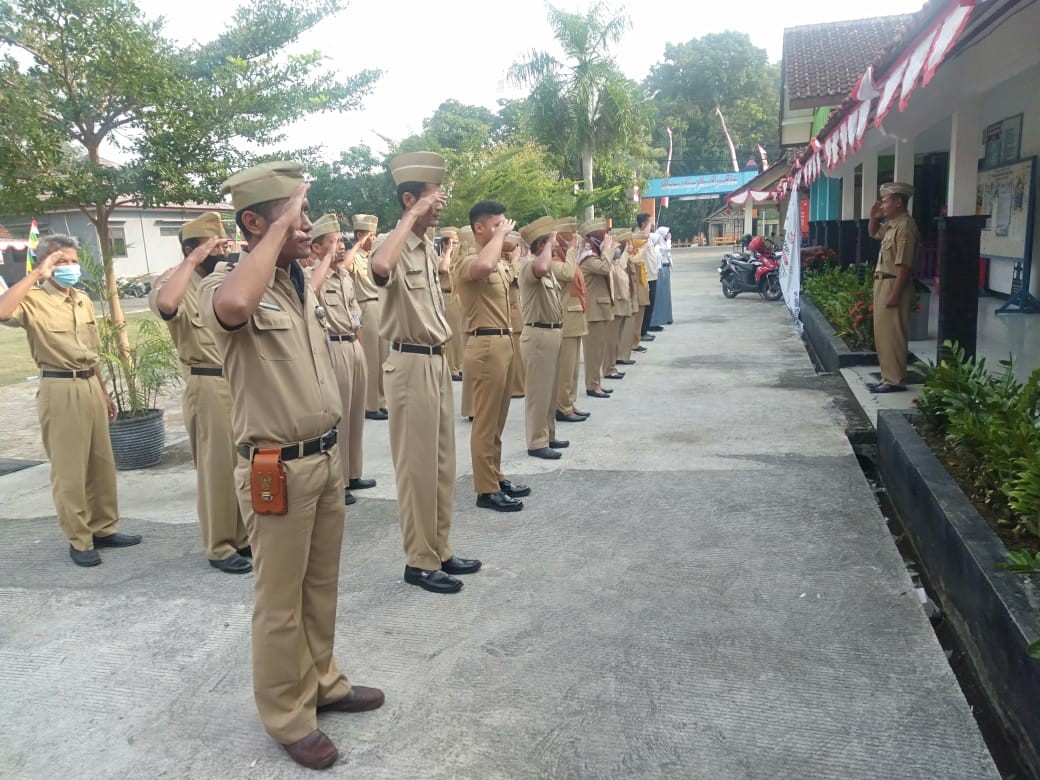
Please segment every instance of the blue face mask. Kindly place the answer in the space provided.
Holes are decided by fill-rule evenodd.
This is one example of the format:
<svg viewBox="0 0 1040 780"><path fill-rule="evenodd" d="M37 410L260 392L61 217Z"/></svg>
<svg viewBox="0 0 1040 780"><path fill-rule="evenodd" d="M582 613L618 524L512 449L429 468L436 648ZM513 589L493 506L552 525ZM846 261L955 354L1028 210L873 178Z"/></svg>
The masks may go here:
<svg viewBox="0 0 1040 780"><path fill-rule="evenodd" d="M54 267L53 274L53 281L60 286L67 288L72 287L81 279L81 268L79 264L67 264Z"/></svg>

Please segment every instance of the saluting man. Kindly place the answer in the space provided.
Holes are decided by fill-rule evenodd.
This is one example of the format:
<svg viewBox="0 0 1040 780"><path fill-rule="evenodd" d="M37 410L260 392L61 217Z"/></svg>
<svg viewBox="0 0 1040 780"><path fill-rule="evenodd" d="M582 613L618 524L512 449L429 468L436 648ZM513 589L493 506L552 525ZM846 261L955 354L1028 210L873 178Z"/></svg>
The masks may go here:
<svg viewBox="0 0 1040 780"><path fill-rule="evenodd" d="M462 381L462 361L463 353L461 319L461 310L457 295L454 293L452 277L452 266L456 259L456 252L459 242L459 233L455 227L443 227L438 230L441 241L440 248L440 264L438 270L449 325L452 330L452 336L446 346L447 355L453 381Z"/></svg>
<svg viewBox="0 0 1040 780"><path fill-rule="evenodd" d="M477 506L503 512L522 510L524 504L519 498L530 494L530 487L506 481L501 470L501 438L508 414L511 395L515 357L511 333L508 293L511 277L504 255L504 243L516 223L504 217L505 205L493 201L480 201L470 209L469 218L474 237L474 247L457 263L456 274L466 332L468 336L464 357L464 376L473 383L473 423L470 442L474 485Z"/></svg>
<svg viewBox="0 0 1040 780"><path fill-rule="evenodd" d="M390 414L390 445L395 471L399 514L406 557L404 581L435 593L455 593L464 585L455 575L473 574L481 568L481 561L455 557L450 541L455 474L454 410L451 373L443 347L451 337L438 276L439 263L426 230L435 227L447 199L442 184L445 174L445 159L432 151L400 154L389 163L403 212L400 222L373 251L370 264L374 281L384 289L381 338L390 342L390 354L383 369Z"/></svg>
<svg viewBox="0 0 1040 780"><path fill-rule="evenodd" d="M358 339L358 331L361 321L361 311L355 296L353 280L347 268L349 259L342 237L341 227L336 214L326 214L313 224L311 235L311 249L315 264L308 271L309 282L326 312L335 373L337 378L344 417L340 429L346 440L339 447L345 486L344 505L351 505L357 502L351 491L376 487L376 480L363 478L363 432L367 381L365 357Z"/></svg>
<svg viewBox="0 0 1040 780"><path fill-rule="evenodd" d="M608 398L613 391L602 387L602 370L610 327L614 317L613 306L612 275L614 242L608 231L605 220L597 219L583 224L581 232L585 239L585 246L577 260L586 280L588 297L588 333L584 339L586 395L597 398Z"/></svg>
<svg viewBox="0 0 1040 780"><path fill-rule="evenodd" d="M553 272L553 252L556 241L553 218L546 216L535 221L521 229L521 238L530 246L530 252L520 263L518 276L524 325L520 340L520 351L526 371L525 419L528 455L545 459L560 459L559 450L569 446L569 442L555 439L556 392L558 383L559 353L562 340L563 314L559 285Z"/></svg>
<svg viewBox="0 0 1040 780"><path fill-rule="evenodd" d="M240 506L249 534L256 567L252 650L254 695L263 727L299 765L323 769L336 761L339 751L317 725L318 711L358 712L378 708L385 699L380 689L352 685L335 662L334 647L340 556L344 524L343 481L336 431L342 412L327 334L326 314L305 279L300 260L311 256L306 190L299 163L269 162L241 171L224 182L223 189L231 195L238 225L249 247L235 267L221 266L203 281L199 307L214 336L232 395L232 423L238 454L235 476Z"/></svg>
<svg viewBox="0 0 1040 780"><path fill-rule="evenodd" d="M911 273L917 258L918 229L907 209L908 203L914 192L912 185L900 181L880 186L880 200L873 205L870 213L869 234L882 242L874 277L873 306L874 338L881 371L881 382L867 386L872 393L905 392L909 325L909 321L915 293Z"/></svg>
<svg viewBox="0 0 1040 780"><path fill-rule="evenodd" d="M68 541L71 560L79 566L89 567L102 563L97 548L134 546L142 541L140 535L117 532L118 514L115 467L108 425L116 416L116 405L108 394L99 370L100 343L93 304L88 296L74 288L80 277L76 240L65 235L52 235L40 240L38 256L44 258L26 276L0 295L0 322L25 329L31 355L41 375L37 403L43 443L51 465L51 488L59 524Z"/></svg>
<svg viewBox="0 0 1040 780"><path fill-rule="evenodd" d="M572 218L564 218L553 224L557 237L553 247L553 273L561 287L561 302L564 312L556 394L556 409L555 418L557 422L584 422L592 413L580 411L576 406L579 378L579 365L582 339L588 332L586 317L587 307L587 295L584 277L577 263L577 254L580 237L576 220Z"/></svg>
<svg viewBox="0 0 1040 780"><path fill-rule="evenodd" d="M369 260L378 227L378 217L366 214L357 214L352 217L356 249L351 268L357 299L362 312L362 329L360 336L366 363L366 419L380 421L388 419L384 392L382 366L388 356L388 346L380 337L380 306L379 289L372 278L369 265Z"/></svg>
<svg viewBox="0 0 1040 780"><path fill-rule="evenodd" d="M159 277L150 295L150 307L166 323L184 368L185 380L182 409L197 475L197 513L209 564L223 572L237 574L252 571L251 550L235 490L234 471L237 458L231 424L232 400L212 331L206 324L199 308L199 289L202 282L226 256L226 232L219 214L209 211L181 228L182 262Z"/></svg>

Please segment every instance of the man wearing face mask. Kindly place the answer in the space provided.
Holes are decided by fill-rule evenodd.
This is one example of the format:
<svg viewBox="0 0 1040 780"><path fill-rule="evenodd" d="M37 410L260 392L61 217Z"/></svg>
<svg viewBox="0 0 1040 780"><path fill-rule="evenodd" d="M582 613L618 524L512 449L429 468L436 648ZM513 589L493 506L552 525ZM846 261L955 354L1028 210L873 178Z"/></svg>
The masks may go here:
<svg viewBox="0 0 1040 780"><path fill-rule="evenodd" d="M181 231L182 262L159 277L150 295L150 307L167 325L184 368L185 386L182 404L184 421L188 434L197 475L197 513L209 564L225 573L240 574L252 571L251 551L234 487L235 448L231 426L231 397L213 336L200 314L198 303L199 286L225 256L226 233L219 214L208 212L184 225Z"/></svg>
<svg viewBox="0 0 1040 780"><path fill-rule="evenodd" d="M80 278L76 241L68 236L56 235L41 239L37 255L43 258L32 271L0 296L0 322L25 329L31 354L41 373L38 408L44 447L50 460L52 493L59 523L70 544L69 555L78 566L94 566L102 563L97 548L138 545L142 537L117 531L118 513L115 469L108 424L116 415L116 407L106 390L98 366L100 346L93 304L87 295L73 288Z"/></svg>

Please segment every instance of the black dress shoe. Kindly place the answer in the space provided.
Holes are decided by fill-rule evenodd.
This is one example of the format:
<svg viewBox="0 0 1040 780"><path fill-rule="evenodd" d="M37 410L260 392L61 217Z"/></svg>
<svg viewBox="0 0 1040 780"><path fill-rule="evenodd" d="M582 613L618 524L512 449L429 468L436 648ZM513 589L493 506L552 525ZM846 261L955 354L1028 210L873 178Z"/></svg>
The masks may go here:
<svg viewBox="0 0 1040 780"><path fill-rule="evenodd" d="M388 414L384 412L381 409L376 411L365 411L365 420L375 420L380 421L388 419Z"/></svg>
<svg viewBox="0 0 1040 780"><path fill-rule="evenodd" d="M607 393L608 395L613 393L615 391L611 388L600 388L602 392Z"/></svg>
<svg viewBox="0 0 1040 780"><path fill-rule="evenodd" d="M615 372L611 374L605 375L604 379L619 380L625 378L625 373L621 372Z"/></svg>
<svg viewBox="0 0 1040 780"><path fill-rule="evenodd" d="M569 447L569 440L550 440L549 447L553 449L563 449Z"/></svg>
<svg viewBox="0 0 1040 780"><path fill-rule="evenodd" d="M463 582L440 570L427 570L415 567L405 566L404 579L406 583L416 585L428 591L436 593L456 593L463 587Z"/></svg>
<svg viewBox="0 0 1040 780"><path fill-rule="evenodd" d="M591 412L588 412L580 410L575 407L573 411L577 416L586 417L586 418L591 416Z"/></svg>
<svg viewBox="0 0 1040 780"><path fill-rule="evenodd" d="M530 495L531 489L529 486L517 483L513 483L508 480L503 480L499 482L500 490L510 496L517 498Z"/></svg>
<svg viewBox="0 0 1040 780"><path fill-rule="evenodd" d="M453 555L452 557L442 563L441 571L451 575L462 575L471 574L479 571L482 565L482 561L475 559L464 559Z"/></svg>
<svg viewBox="0 0 1040 780"><path fill-rule="evenodd" d="M355 496L353 496L349 489L345 489L344 494L344 504L347 506L355 504L357 500Z"/></svg>
<svg viewBox="0 0 1040 780"><path fill-rule="evenodd" d="M295 762L307 768L314 769L325 769L335 763L338 758L338 751L334 744L322 731L317 729L294 743L283 745L284 749Z"/></svg>
<svg viewBox="0 0 1040 780"><path fill-rule="evenodd" d="M879 383L869 388L870 392L877 394L881 394L901 392L906 392L907 388L904 386L888 384L889 383Z"/></svg>
<svg viewBox="0 0 1040 780"><path fill-rule="evenodd" d="M619 365L623 365L627 366L629 365L633 365L637 362L631 359L627 360L619 359L615 362Z"/></svg>
<svg viewBox="0 0 1040 780"><path fill-rule="evenodd" d="M251 559L253 557L251 548L250 544L244 547L237 550L237 552L240 556Z"/></svg>
<svg viewBox="0 0 1040 780"><path fill-rule="evenodd" d="M349 480L347 488L349 490L360 490L374 488L377 484L375 479L361 478L353 478Z"/></svg>
<svg viewBox="0 0 1040 780"><path fill-rule="evenodd" d="M103 548L110 547L114 548L134 546L141 542L143 536L136 534L129 534L120 532L116 532L110 535L106 536L93 535L93 543L95 548Z"/></svg>
<svg viewBox="0 0 1040 780"><path fill-rule="evenodd" d="M652 326L648 327L648 331L653 332L661 332L664 330L663 326L657 325L650 325Z"/></svg>
<svg viewBox="0 0 1040 780"><path fill-rule="evenodd" d="M634 353L635 352L642 353L646 353L649 349L645 347L640 345L633 348Z"/></svg>
<svg viewBox="0 0 1040 780"><path fill-rule="evenodd" d="M478 494L476 500L477 507L492 509L501 512L511 512L523 510L524 505L522 501L512 497L500 491L490 493Z"/></svg>
<svg viewBox="0 0 1040 780"><path fill-rule="evenodd" d="M222 560L217 560L209 559L209 564L213 567L230 574L243 574L252 571L253 567L251 560L243 556L236 552Z"/></svg>
<svg viewBox="0 0 1040 780"><path fill-rule="evenodd" d="M560 459L563 455L559 452L549 447L541 447L543 448L528 449L528 455L534 457L550 460Z"/></svg>
<svg viewBox="0 0 1040 780"><path fill-rule="evenodd" d="M654 341L656 337L648 333L649 334L642 334L640 338L640 342L650 342Z"/></svg>
<svg viewBox="0 0 1040 780"><path fill-rule="evenodd" d="M597 390L587 390L586 392L587 396L597 398L609 398L609 393L602 389Z"/></svg>
<svg viewBox="0 0 1040 780"><path fill-rule="evenodd" d="M317 712L333 711L337 712L354 713L375 710L382 706L385 700L385 695L379 688L357 685L352 685L350 692L344 697L336 701L317 706Z"/></svg>
<svg viewBox="0 0 1040 780"><path fill-rule="evenodd" d="M587 418L586 416L575 414L567 414L557 411L555 418L557 422L584 422Z"/></svg>
<svg viewBox="0 0 1040 780"><path fill-rule="evenodd" d="M81 551L76 549L70 545L69 550L71 558L76 565L83 567L90 567L102 564L102 560L98 552L94 549Z"/></svg>
<svg viewBox="0 0 1040 780"><path fill-rule="evenodd" d="M457 382L461 382L463 378L461 373L457 373L452 375L452 381Z"/></svg>

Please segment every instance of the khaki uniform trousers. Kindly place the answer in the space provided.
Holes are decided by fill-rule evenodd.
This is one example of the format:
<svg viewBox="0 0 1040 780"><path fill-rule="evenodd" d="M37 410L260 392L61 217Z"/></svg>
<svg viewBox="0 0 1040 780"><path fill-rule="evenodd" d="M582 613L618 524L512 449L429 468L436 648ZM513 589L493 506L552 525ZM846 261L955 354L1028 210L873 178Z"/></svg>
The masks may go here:
<svg viewBox="0 0 1040 780"><path fill-rule="evenodd" d="M521 357L520 338L525 325L521 308L519 303L510 303L510 314L513 348L515 358L513 362L513 377L511 387L511 393L513 397L524 397L526 390L526 369Z"/></svg>
<svg viewBox="0 0 1040 780"><path fill-rule="evenodd" d="M316 708L347 696L352 687L333 657L341 548L344 525L343 487L338 446L327 452L285 462L288 508L286 515L259 515L253 512L250 483L250 461L238 455L235 476L238 498L252 548L255 573L252 649L254 698L265 730L279 743L286 744L299 740L317 728Z"/></svg>
<svg viewBox="0 0 1040 780"><path fill-rule="evenodd" d="M874 339L881 371L881 381L887 384L903 386L906 380L909 322L914 296L913 281L908 281L902 291L898 307L888 308L886 303L895 285L895 279L879 279L874 282L873 315Z"/></svg>
<svg viewBox="0 0 1040 780"><path fill-rule="evenodd" d="M111 445L107 407L100 385L95 378L85 379L42 378L40 382L37 403L44 447L51 465L51 483L53 499L60 526L72 546L80 551L93 549L93 535L106 536L115 533L118 517L115 464Z"/></svg>
<svg viewBox="0 0 1040 780"><path fill-rule="evenodd" d="M380 303L377 299L359 303L362 313L362 344L365 357L367 378L365 407L367 411L374 412L386 406L383 376L381 368L387 358L389 350L387 342L380 338Z"/></svg>
<svg viewBox="0 0 1040 780"><path fill-rule="evenodd" d="M562 337L558 367L556 399L557 411L566 414L573 413L576 401L579 378L579 367L582 336Z"/></svg>
<svg viewBox="0 0 1040 780"><path fill-rule="evenodd" d="M617 355L617 359L627 360L631 360L631 356L634 345L630 337L633 324L633 315L628 315L621 318L620 333Z"/></svg>
<svg viewBox="0 0 1040 780"><path fill-rule="evenodd" d="M237 458L231 424L231 396L227 381L221 376L193 375L189 373L186 378L182 409L197 475L197 509L203 541L208 559L217 561L224 560L248 544L248 537L236 494L234 472Z"/></svg>
<svg viewBox="0 0 1040 780"><path fill-rule="evenodd" d="M331 342L334 358L334 367L343 409L343 417L339 427L339 437L343 476L345 483L352 479L361 478L363 473L363 432L367 385L367 370L365 354L358 341Z"/></svg>
<svg viewBox="0 0 1040 780"><path fill-rule="evenodd" d="M512 337L508 334L500 336L469 336L464 355L464 377L473 377L473 423L471 431L471 452L475 493L480 494L497 492L504 477L501 471L502 434L507 419L511 396L514 357Z"/></svg>
<svg viewBox="0 0 1040 780"><path fill-rule="evenodd" d="M527 449L537 449L547 447L550 441L555 440L555 415L557 403L559 360L562 338L561 329L548 329L525 326L520 337L520 352L527 376L525 403L525 420Z"/></svg>
<svg viewBox="0 0 1040 780"><path fill-rule="evenodd" d="M601 387L604 356L606 351L608 336L613 320L594 321L588 321L588 334L583 338L585 360L584 361L586 390L593 390Z"/></svg>
<svg viewBox="0 0 1040 780"><path fill-rule="evenodd" d="M631 325L629 315L616 315L608 331L608 339L604 355L603 370L604 375L615 373L617 359L622 356L622 342L627 340L628 332Z"/></svg>
<svg viewBox="0 0 1040 780"><path fill-rule="evenodd" d="M463 375L460 408L461 417L466 418L471 418L474 416L473 409L473 378L468 376L463 369ZM470 334L460 331L462 335L461 342L463 349L463 366L465 362L464 357Z"/></svg>
<svg viewBox="0 0 1040 780"><path fill-rule="evenodd" d="M462 319L462 311L460 302L455 293L443 292L446 318L453 332L452 336L445 345L445 349L451 373L455 375L460 374L462 370L463 342Z"/></svg>
<svg viewBox="0 0 1040 780"><path fill-rule="evenodd" d="M449 539L452 515L455 477L455 438L452 381L447 359L442 356L391 351L383 370L388 401L390 445L395 472L399 516L407 565L428 570L436 570L453 555Z"/></svg>
<svg viewBox="0 0 1040 780"><path fill-rule="evenodd" d="M634 349L640 345L642 323L645 313L646 306L640 306L637 311L632 314L630 318L629 329L630 337L628 341L630 349Z"/></svg>

